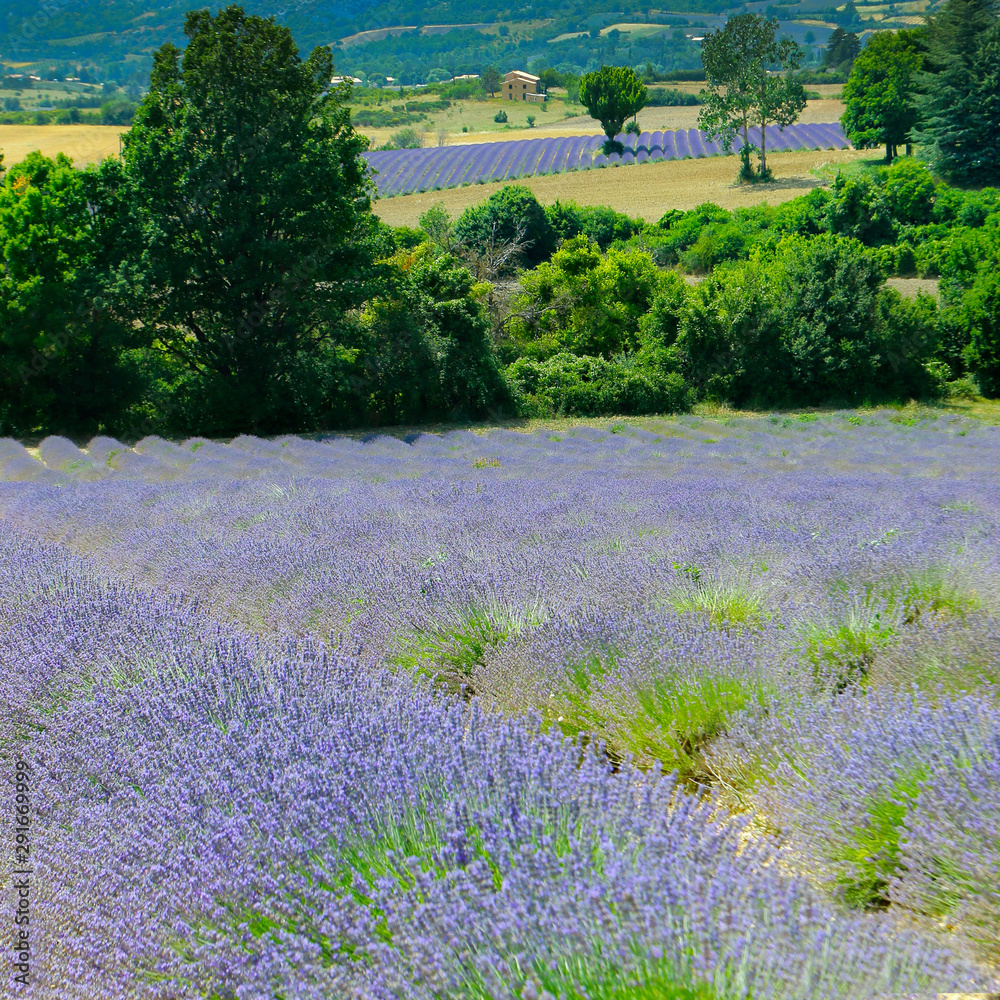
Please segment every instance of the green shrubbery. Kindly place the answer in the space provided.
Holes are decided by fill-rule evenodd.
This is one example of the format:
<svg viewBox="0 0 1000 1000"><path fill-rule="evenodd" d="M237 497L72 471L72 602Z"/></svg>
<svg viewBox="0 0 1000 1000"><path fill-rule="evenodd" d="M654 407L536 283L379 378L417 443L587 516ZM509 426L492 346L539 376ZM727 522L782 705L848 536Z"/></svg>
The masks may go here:
<svg viewBox="0 0 1000 1000"><path fill-rule="evenodd" d="M759 205L730 212L710 203L645 224L609 209L559 202L544 208L524 185L508 185L452 221L441 206L424 213L420 229L388 229L369 213L356 160L362 142L343 128L346 111L332 104L317 118L303 78L302 117L281 126L310 137L292 163L276 150L235 168L210 145L188 144L160 163L179 131L164 132L175 106L160 99L179 80L176 61L160 65L122 161L83 170L35 154L6 172L0 192L0 389L0 433L228 434L521 414L526 416L670 413L707 399L737 405L835 405L1000 391L1000 191L960 191L939 182L912 158L839 176L832 185L778 206ZM941 299L904 299L883 282L894 275L940 276ZM278 190L258 168L293 170L308 184ZM254 203L229 203L221 194L235 169ZM216 136L244 127L225 112L214 127ZM334 177L339 195L316 199ZM692 286L680 272L704 276Z"/></svg>
<svg viewBox="0 0 1000 1000"><path fill-rule="evenodd" d="M506 269L511 270L519 264L534 265L547 259L556 248L557 237L545 213L529 189L516 185L510 185L493 194L481 204L467 208L455 224L454 235L456 240L482 255L492 254L503 244L516 244L521 248L520 252L510 258Z"/></svg>
<svg viewBox="0 0 1000 1000"><path fill-rule="evenodd" d="M497 346L518 399L533 413L649 412L650 408L677 409L696 397L743 405L847 403L941 395L972 355L967 331L964 344L944 358L939 310L929 296L907 301L882 285L900 258L892 246L866 247L859 239L827 232L830 218L847 218L850 212L831 213L831 206L857 204L837 190L830 196L811 196L790 207L753 209L730 214L712 205L664 218L657 230L610 243L606 252L582 233L568 238L550 259L523 275ZM708 278L690 289L676 272L657 268L654 256L667 256L692 270L711 272ZM547 211L559 231L574 211L558 204ZM892 196L912 216L914 198L898 190ZM854 185L857 191L877 190L882 203L890 204L879 186ZM988 348L982 349L977 365L988 366Z"/></svg>

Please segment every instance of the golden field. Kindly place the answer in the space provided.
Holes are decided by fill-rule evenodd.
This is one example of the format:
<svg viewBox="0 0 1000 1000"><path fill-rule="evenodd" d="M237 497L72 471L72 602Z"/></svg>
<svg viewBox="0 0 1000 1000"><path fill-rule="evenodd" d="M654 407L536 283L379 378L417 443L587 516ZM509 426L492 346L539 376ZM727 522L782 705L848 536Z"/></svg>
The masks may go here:
<svg viewBox="0 0 1000 1000"><path fill-rule="evenodd" d="M560 200L572 200L582 205L603 205L653 223L670 209L688 210L708 200L730 210L767 201L770 205L788 201L826 182L817 175L824 169L879 156L877 152L850 150L785 151L767 156L776 178L773 183L753 186L735 184L739 158L733 156L687 159L546 175L510 181L399 196L374 202L375 213L384 221L395 226L417 226L420 215L434 204L442 204L454 219L469 205L479 203L505 184L518 183L530 188L543 205Z"/></svg>
<svg viewBox="0 0 1000 1000"><path fill-rule="evenodd" d="M71 125L60 126L0 125L0 150L3 154L5 165L9 166L24 159L28 153L38 150L50 158L61 152L69 156L77 166L97 162L111 155L117 155L119 151L119 136L128 130L121 126Z"/></svg>

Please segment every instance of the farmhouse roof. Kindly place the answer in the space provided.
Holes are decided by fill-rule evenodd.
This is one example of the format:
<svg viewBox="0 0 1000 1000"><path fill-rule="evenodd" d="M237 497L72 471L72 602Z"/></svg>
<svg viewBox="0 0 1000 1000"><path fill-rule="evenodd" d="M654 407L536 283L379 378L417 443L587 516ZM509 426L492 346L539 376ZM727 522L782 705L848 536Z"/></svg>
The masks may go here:
<svg viewBox="0 0 1000 1000"><path fill-rule="evenodd" d="M505 81L514 78L530 82L536 83L540 81L540 77L531 74L524 71L516 70L508 72L505 76Z"/></svg>

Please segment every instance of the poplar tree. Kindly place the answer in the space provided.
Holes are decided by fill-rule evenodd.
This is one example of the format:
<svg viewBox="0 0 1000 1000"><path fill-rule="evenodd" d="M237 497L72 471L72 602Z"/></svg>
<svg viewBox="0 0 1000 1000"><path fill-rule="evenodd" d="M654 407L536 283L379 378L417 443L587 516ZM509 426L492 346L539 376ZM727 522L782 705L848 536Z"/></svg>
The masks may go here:
<svg viewBox="0 0 1000 1000"><path fill-rule="evenodd" d="M728 19L724 27L705 36L701 53L709 87L704 93L706 102L698 118L699 127L730 150L737 134L741 134L743 142L741 179L770 179L766 158L766 131L771 124L782 128L795 122L807 102L803 86L794 80L793 73L801 64L801 49L791 38L777 39L778 21L753 14L743 14ZM749 150L756 147L750 141L750 128L758 128L760 132L759 171L753 176L749 163ZM775 68L785 71L783 76L774 75Z"/></svg>

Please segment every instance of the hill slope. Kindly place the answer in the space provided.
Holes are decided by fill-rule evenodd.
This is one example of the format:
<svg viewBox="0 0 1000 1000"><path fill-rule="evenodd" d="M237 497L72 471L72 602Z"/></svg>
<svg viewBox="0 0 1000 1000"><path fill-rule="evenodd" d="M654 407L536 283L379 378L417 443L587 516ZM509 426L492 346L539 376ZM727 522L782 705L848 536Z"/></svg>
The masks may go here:
<svg viewBox="0 0 1000 1000"><path fill-rule="evenodd" d="M582 67L581 53L558 48L591 31L623 22L626 27L650 24L650 31L626 31L624 44L591 54L600 61L684 68L690 60L665 50L683 34L698 35L720 23L717 17L745 10L774 13L781 19L783 29L809 44L822 45L831 28L853 16L834 0L801 0L771 6L773 0L736 3L731 0L671 0L668 10L651 9L638 0L510 0L303 0L241 0L248 12L272 17L289 26L302 50L321 44L335 44L338 67L348 72L360 71L422 79L429 69L440 66L456 73L476 72L489 62L527 64L540 59ZM168 40L182 45L184 13L200 0L25 0L0 10L0 62L74 65L86 61L102 67L119 64L113 78L138 77L147 72L151 51ZM857 0L854 29L908 26L919 21L922 10L938 7L943 0L915 0L894 5ZM401 26L412 29L400 38L377 30ZM444 41L440 26L459 26ZM438 26L417 37L412 27ZM662 59L649 40L662 39ZM223 5L217 0L208 5L216 10ZM348 46L336 44L351 36Z"/></svg>
<svg viewBox="0 0 1000 1000"><path fill-rule="evenodd" d="M194 0L62 0L55 12L51 0L25 0L0 14L0 57L31 59L94 55L109 46L116 51L143 52L167 40L181 41L184 11L200 5ZM582 22L596 14L618 13L635 5L617 0L561 0L545 6L534 0L501 0L500 4L479 0L442 0L426 3L414 0L303 0L288 4L278 0L243 0L243 7L250 13L272 16L291 27L301 46L324 44L361 30L399 25L450 24L527 20L540 16L560 22ZM682 0L671 5L671 10L719 13L733 6L726 0ZM214 10L223 4L211 3Z"/></svg>

